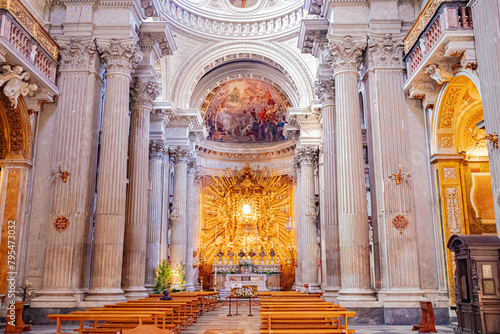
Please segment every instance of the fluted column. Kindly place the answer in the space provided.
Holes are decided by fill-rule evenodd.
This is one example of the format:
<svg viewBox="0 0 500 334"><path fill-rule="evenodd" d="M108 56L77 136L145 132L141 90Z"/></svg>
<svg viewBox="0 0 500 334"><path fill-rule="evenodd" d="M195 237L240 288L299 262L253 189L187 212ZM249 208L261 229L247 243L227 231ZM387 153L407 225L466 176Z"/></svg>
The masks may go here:
<svg viewBox="0 0 500 334"><path fill-rule="evenodd" d="M171 215L172 224L171 229L171 241L170 256L171 264L174 268L182 264L186 264L187 231L186 226L187 219L186 214L187 174L187 166L189 155L188 149L181 147L177 147L171 151L171 154L174 159L174 178L173 201L173 211ZM179 284L179 280L174 277L174 284Z"/></svg>
<svg viewBox="0 0 500 334"><path fill-rule="evenodd" d="M336 151L335 144L335 102L334 79L317 81L315 92L322 104L323 136L323 176L322 180L323 194L324 199L321 207L322 217L323 219L321 233L324 234L324 255L322 258L324 265L324 269L322 287L324 291L324 296L330 298L336 298L340 289L340 256L337 199Z"/></svg>
<svg viewBox="0 0 500 334"><path fill-rule="evenodd" d="M358 91L358 69L361 59L362 52L366 45L366 39L354 40L350 35L339 39L332 37L327 47L326 57L331 64L334 74L335 83L336 127L336 152L338 208L340 250L341 288L339 300L373 300L373 292L370 286L369 243L369 230L367 212L365 177L361 127L360 106Z"/></svg>
<svg viewBox="0 0 500 334"><path fill-rule="evenodd" d="M169 218L170 208L170 193L171 183L170 185L171 177L171 159L169 154L164 154L164 162L162 166L162 207L161 227L160 250L160 262L169 258L168 245L169 224L170 216Z"/></svg>
<svg viewBox="0 0 500 334"><path fill-rule="evenodd" d="M193 227L193 233L192 237L193 241L193 248L199 252L199 247L200 217L201 195L201 182L203 177L200 171L197 169L194 180L193 208L193 217L192 221ZM191 273L192 277L191 280L194 282L195 290L200 290L200 285L198 281L199 268L195 268ZM193 260L194 263L198 262L198 254Z"/></svg>
<svg viewBox="0 0 500 334"><path fill-rule="evenodd" d="M186 249L186 262L187 266L186 271L186 287L187 291L194 291L194 278L193 274L194 270L193 265L193 249L194 251L193 243L194 225L195 210L194 203L195 179L195 175L197 168L196 157L193 155L189 160L188 164L187 177L187 207L190 210L186 210L186 227L187 233L186 240L187 238Z"/></svg>
<svg viewBox="0 0 500 334"><path fill-rule="evenodd" d="M122 288L127 299L135 299L147 296L146 288L144 288L146 264L146 240L148 224L148 165L150 116L153 102L159 93L159 86L156 82L148 81L136 78L131 89L131 114L129 144L128 176L129 180L127 191L127 201L125 222L123 267L122 280Z"/></svg>
<svg viewBox="0 0 500 334"><path fill-rule="evenodd" d="M317 239L315 194L314 179L314 166L317 154L317 147L308 146L296 148L296 155L299 159L301 170L301 191L300 200L302 204L301 215L301 245L299 249L301 253L301 272L302 284L308 283L310 291L319 290L317 264Z"/></svg>
<svg viewBox="0 0 500 334"><path fill-rule="evenodd" d="M402 53L402 35L394 38L391 34L375 34L371 33L369 41L369 80L372 99L371 110L371 133L373 145L372 154L375 179L374 187L376 202L374 215L378 218L378 233L380 245L381 271L381 290L379 294L379 299L384 299L385 304L391 301L398 302L403 299L407 302L407 307L417 307L418 303L411 306L410 301L420 301L422 294L419 277L416 227L413 209L415 201L411 179L403 180L399 185L387 178L398 170L399 166L407 173L411 171L411 151L408 133L407 116L410 112L403 93L399 88L404 84ZM399 228L393 223L397 220L402 223Z"/></svg>
<svg viewBox="0 0 500 334"><path fill-rule="evenodd" d="M162 215L162 192L163 188L162 179L162 166L165 147L163 140L151 140L149 154L149 183L150 185L148 207L148 223L147 232L146 261L145 286L148 292L153 292L155 281L155 268L160 264L160 246Z"/></svg>
<svg viewBox="0 0 500 334"><path fill-rule="evenodd" d="M296 235L296 246L297 254L295 272L295 280L293 288L299 290L302 286L302 279L301 275L302 261L301 240L303 223L302 225L301 207L302 209L301 200L301 172L299 160L295 156L294 161L295 179L294 186L294 220Z"/></svg>
<svg viewBox="0 0 500 334"><path fill-rule="evenodd" d="M486 133L489 134L495 133L500 135L500 114L497 109L500 104L500 45L498 42L500 39L500 5L498 1L478 0L471 0L470 3L474 26L474 33L478 66L478 72L481 84L481 96ZM488 154L491 176L491 181L495 214L497 234L500 238L500 149L489 143L488 146Z"/></svg>
<svg viewBox="0 0 500 334"><path fill-rule="evenodd" d="M131 74L132 67L140 61L142 55L139 49L130 39L124 40L113 39L99 44L99 50L106 65L106 87L102 128L97 195L95 227L94 232L94 249L92 267L91 290L85 300L100 302L118 301L124 299L121 287L126 200L128 135L129 119L129 101Z"/></svg>
<svg viewBox="0 0 500 334"><path fill-rule="evenodd" d="M61 62L59 73L58 85L60 92L57 109L57 128L54 134L54 151L52 159L52 169L55 173L59 170L68 172L70 177L65 181L54 174L51 191L48 195L51 199L50 217L47 223L48 235L46 251L44 257L42 290L36 292L38 296L32 303L33 307L49 302L55 307L76 307L75 294L83 294L88 285L89 247L93 207L98 133L97 126L99 118L98 108L102 82L99 76L100 64L95 44L91 38L73 39L58 38L58 42L61 48ZM55 225L56 221L69 223L64 229L62 224L58 230Z"/></svg>

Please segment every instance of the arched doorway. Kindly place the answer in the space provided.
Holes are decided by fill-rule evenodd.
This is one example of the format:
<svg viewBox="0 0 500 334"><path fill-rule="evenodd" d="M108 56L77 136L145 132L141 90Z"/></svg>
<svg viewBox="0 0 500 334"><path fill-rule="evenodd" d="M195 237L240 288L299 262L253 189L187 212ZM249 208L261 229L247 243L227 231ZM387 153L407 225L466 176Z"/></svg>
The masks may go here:
<svg viewBox="0 0 500 334"><path fill-rule="evenodd" d="M495 220L487 146L484 128L482 124L483 117L481 97L473 75L466 72L457 75L442 89L433 119L432 136L433 163L440 210L442 240L445 245L451 235L486 234L496 234ZM454 287L454 263L452 254L446 249L445 258L449 287ZM454 293L450 290L450 301L454 305Z"/></svg>
<svg viewBox="0 0 500 334"><path fill-rule="evenodd" d="M20 244L23 238L23 219L28 176L32 166L32 137L30 117L23 97L19 97L17 108L13 108L12 104L4 94L0 91L0 224L1 228L0 251L0 295L7 294L7 279L10 272L18 272L16 279L18 286L22 281L20 274L22 261Z"/></svg>

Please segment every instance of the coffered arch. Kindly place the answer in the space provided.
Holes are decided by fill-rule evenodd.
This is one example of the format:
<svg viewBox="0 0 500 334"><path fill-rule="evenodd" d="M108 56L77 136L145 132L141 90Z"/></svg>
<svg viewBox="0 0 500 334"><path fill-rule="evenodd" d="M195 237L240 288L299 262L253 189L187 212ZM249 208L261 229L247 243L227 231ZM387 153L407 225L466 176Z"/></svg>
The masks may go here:
<svg viewBox="0 0 500 334"><path fill-rule="evenodd" d="M174 77L172 85L174 89L172 99L179 107L184 108L196 107L197 102L198 86L206 74L223 65L243 61L250 61L259 64L265 64L273 69L271 76L280 81L275 82L286 91L285 87L289 87L288 95L296 96L296 107L306 107L314 97L313 90L314 79L307 65L300 57L287 47L277 43L254 41L241 42L231 41L214 44L199 52L194 52L191 57L185 60L179 70ZM268 76L270 80L274 79Z"/></svg>

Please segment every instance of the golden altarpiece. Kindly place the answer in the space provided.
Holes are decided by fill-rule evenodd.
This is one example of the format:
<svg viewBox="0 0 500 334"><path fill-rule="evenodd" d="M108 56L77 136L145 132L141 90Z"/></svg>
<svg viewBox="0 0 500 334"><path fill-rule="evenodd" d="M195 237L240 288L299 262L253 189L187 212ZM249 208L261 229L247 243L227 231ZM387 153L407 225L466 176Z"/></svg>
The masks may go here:
<svg viewBox="0 0 500 334"><path fill-rule="evenodd" d="M201 203L199 257L200 276L206 277L205 288L216 285L222 289L229 286L227 282L258 281L265 284L262 288L275 290L290 288L293 282L296 254L296 238L293 217L293 185L290 177L278 175L274 172L268 172L264 169L253 171L247 163L242 170L217 171L217 176L207 176L203 178L201 190ZM257 286L259 282L252 282Z"/></svg>

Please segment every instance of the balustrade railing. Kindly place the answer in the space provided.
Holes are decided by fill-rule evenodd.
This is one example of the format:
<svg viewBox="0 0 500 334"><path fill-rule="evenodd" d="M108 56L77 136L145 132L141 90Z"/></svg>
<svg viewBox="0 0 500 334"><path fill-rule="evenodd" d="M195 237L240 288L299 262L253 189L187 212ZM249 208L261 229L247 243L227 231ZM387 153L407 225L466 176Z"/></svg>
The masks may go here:
<svg viewBox="0 0 500 334"><path fill-rule="evenodd" d="M11 46L21 54L25 61L32 64L51 82L55 84L59 47L33 16L29 12L18 0L0 0L0 38L2 38Z"/></svg>
<svg viewBox="0 0 500 334"><path fill-rule="evenodd" d="M442 35L447 31L473 30L473 26L471 8L467 6L467 1L442 2L442 0L426 26L421 29L415 28L423 22L420 15L404 41L405 49L405 59L408 75L412 75L419 66L424 58L429 54ZM429 16L431 13L425 13Z"/></svg>

